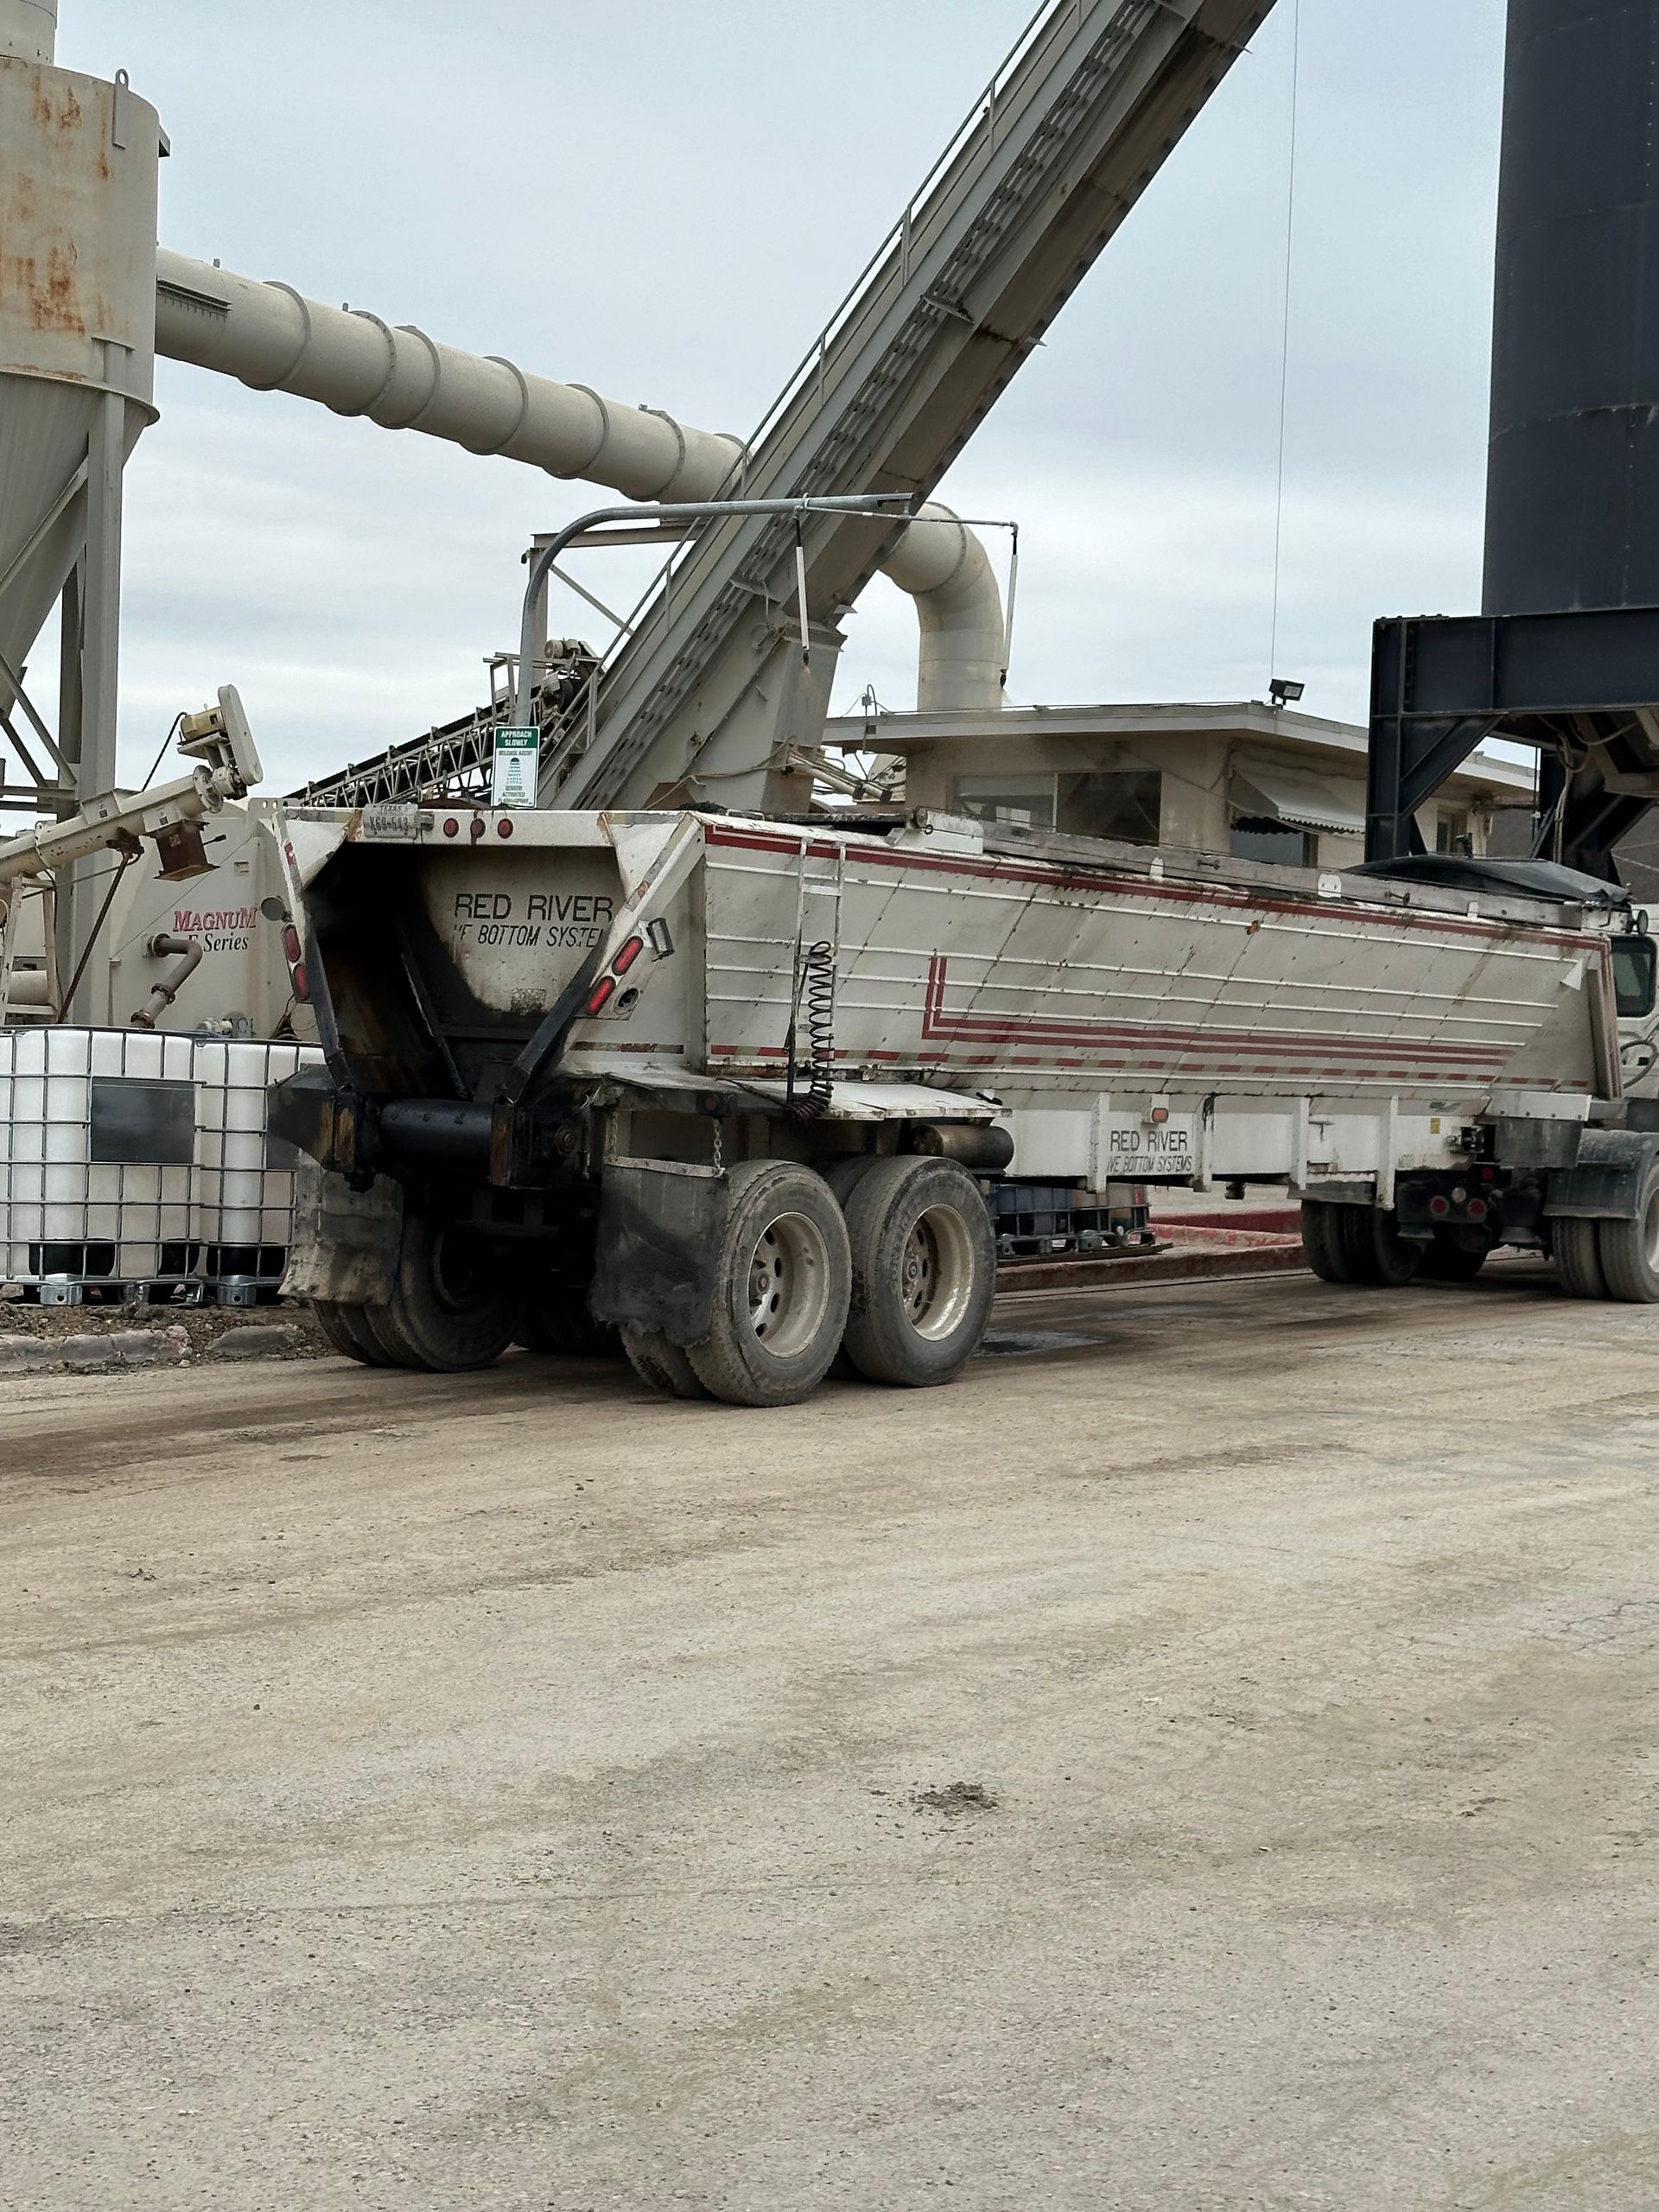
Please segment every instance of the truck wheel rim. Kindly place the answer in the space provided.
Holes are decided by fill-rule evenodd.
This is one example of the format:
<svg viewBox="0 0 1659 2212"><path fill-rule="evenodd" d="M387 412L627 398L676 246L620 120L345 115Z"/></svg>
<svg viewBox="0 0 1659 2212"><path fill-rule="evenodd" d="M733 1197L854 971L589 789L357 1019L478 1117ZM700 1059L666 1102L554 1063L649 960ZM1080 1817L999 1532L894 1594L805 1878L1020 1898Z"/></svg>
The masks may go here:
<svg viewBox="0 0 1659 2212"><path fill-rule="evenodd" d="M914 1224L901 1254L899 1292L906 1319L918 1335L929 1341L940 1341L953 1333L968 1313L976 1280L975 1252L965 1224L954 1207L938 1206L926 1210Z"/></svg>
<svg viewBox="0 0 1659 2212"><path fill-rule="evenodd" d="M769 1355L781 1359L794 1357L811 1345L823 1324L828 1305L830 1272L828 1247L821 1228L806 1215L790 1211L774 1217L760 1230L748 1262L747 1289L750 1321L757 1341Z"/></svg>
<svg viewBox="0 0 1659 2212"><path fill-rule="evenodd" d="M1653 1273L1659 1274L1659 1190L1656 1190L1648 1205L1643 1224L1643 1244L1648 1268Z"/></svg>

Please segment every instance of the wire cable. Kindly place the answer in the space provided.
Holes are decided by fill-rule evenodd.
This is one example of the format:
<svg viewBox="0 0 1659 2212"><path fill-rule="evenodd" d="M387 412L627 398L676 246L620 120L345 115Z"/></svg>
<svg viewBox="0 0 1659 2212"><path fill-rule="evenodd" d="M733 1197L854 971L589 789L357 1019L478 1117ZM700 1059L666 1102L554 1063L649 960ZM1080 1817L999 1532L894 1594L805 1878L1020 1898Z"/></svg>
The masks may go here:
<svg viewBox="0 0 1659 2212"><path fill-rule="evenodd" d="M1293 0L1290 99L1282 319L1270 635L1268 673L1269 686L1277 673L1276 662L1280 614L1287 412L1288 372L1293 290L1293 252L1297 167L1301 13L1300 0Z"/></svg>
<svg viewBox="0 0 1659 2212"><path fill-rule="evenodd" d="M148 791L160 768L174 736L181 723L184 715L181 713L175 715L164 737L161 747L144 779L141 791Z"/></svg>
<svg viewBox="0 0 1659 2212"><path fill-rule="evenodd" d="M87 937L85 946L67 986L61 994L61 1009L67 1010L72 1002L89 963L97 938L108 915L121 881L136 855L124 852L111 877L108 890Z"/></svg>

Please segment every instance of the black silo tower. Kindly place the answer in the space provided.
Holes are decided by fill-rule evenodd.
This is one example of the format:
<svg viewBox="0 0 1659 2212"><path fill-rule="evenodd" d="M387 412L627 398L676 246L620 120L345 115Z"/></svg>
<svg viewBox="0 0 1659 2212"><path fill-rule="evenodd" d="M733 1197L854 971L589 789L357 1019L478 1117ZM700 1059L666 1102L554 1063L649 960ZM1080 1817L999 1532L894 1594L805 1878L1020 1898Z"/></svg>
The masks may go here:
<svg viewBox="0 0 1659 2212"><path fill-rule="evenodd" d="M1532 852L1606 878L1618 875L1616 849L1659 799L1659 0L1509 0L1500 171L1483 613L1479 617L1395 618L1376 624L1373 656L1366 858L1380 865L1422 850L1416 811L1471 752L1488 737L1519 739L1539 747L1541 769Z"/></svg>
<svg viewBox="0 0 1659 2212"><path fill-rule="evenodd" d="M1510 0L1499 191L1484 607L1491 615L1659 605L1659 0Z"/></svg>

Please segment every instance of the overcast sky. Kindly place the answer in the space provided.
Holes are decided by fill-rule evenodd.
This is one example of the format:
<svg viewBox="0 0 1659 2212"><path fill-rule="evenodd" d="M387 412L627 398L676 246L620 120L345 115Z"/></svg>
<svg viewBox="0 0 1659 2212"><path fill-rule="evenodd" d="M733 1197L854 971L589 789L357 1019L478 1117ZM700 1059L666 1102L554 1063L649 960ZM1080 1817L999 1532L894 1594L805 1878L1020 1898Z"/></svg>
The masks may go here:
<svg viewBox="0 0 1659 2212"><path fill-rule="evenodd" d="M574 382L746 435L1029 15L1016 0L61 0L60 63L108 76L118 65L159 108L174 150L162 169L162 243ZM1011 695L1023 701L1223 699L1262 696L1268 658L1294 0L1283 0L939 490L962 512L1019 519L1022 562ZM1304 0L1279 672L1306 679L1309 710L1361 718L1374 617L1478 607L1503 0ZM123 771L145 766L174 711L233 679L248 703L274 790L410 735L483 696L483 656L513 639L524 543L594 502L591 490L160 362L160 408L130 470L123 684ZM913 703L915 625L907 601L878 578L852 620L836 696ZM615 555L587 576L607 597L626 577ZM569 600L553 624L595 636L596 620Z"/></svg>

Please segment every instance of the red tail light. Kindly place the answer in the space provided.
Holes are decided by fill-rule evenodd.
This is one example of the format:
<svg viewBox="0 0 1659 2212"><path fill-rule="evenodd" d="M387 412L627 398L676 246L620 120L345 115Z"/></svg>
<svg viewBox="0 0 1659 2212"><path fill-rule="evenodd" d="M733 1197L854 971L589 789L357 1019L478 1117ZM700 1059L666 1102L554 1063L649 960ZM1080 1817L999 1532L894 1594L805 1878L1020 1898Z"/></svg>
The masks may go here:
<svg viewBox="0 0 1659 2212"><path fill-rule="evenodd" d="M284 925L282 933L282 943L285 958L292 968L302 958L302 945L296 928L291 922Z"/></svg>
<svg viewBox="0 0 1659 2212"><path fill-rule="evenodd" d="M302 963L297 963L291 968L291 979L294 994L297 1000L303 1002L309 1001L308 979L306 969Z"/></svg>
<svg viewBox="0 0 1659 2212"><path fill-rule="evenodd" d="M644 948L643 939L637 934L628 938L616 955L612 964L615 973L619 975L626 974Z"/></svg>
<svg viewBox="0 0 1659 2212"><path fill-rule="evenodd" d="M614 993L616 986L614 976L607 975L601 977L590 993L584 1009L588 1015L594 1015L601 1012Z"/></svg>

